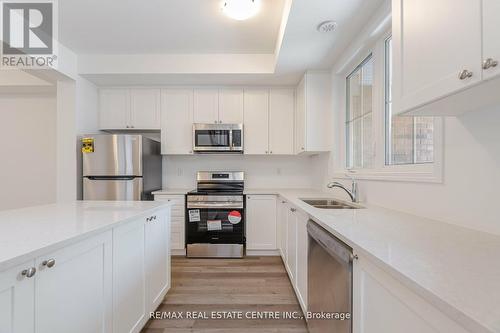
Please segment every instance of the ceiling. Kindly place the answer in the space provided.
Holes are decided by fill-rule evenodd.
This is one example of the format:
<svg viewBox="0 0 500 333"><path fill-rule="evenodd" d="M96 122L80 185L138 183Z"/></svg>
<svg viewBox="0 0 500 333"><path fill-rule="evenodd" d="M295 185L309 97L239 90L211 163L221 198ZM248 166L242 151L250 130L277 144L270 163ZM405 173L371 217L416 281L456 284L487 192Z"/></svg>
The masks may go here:
<svg viewBox="0 0 500 333"><path fill-rule="evenodd" d="M78 54L133 54L156 53L182 54L215 53L273 53L277 38L281 21L284 0L263 0L260 12L256 16L244 21L235 21L225 16L221 11L221 0L84 0L64 0L59 2L59 34L60 42Z"/></svg>
<svg viewBox="0 0 500 333"><path fill-rule="evenodd" d="M287 85L296 84L307 69L329 69L360 32L379 7L390 0L262 0L262 8L256 16L246 21L236 21L228 18L220 12L221 0L64 0L59 2L59 34L61 43L73 50L85 65L78 73L98 85L143 85L192 84ZM268 55L270 60L250 69L235 61L230 55ZM319 23L330 19L337 23L337 29L330 33L320 33L315 29ZM154 62L153 71L142 71L146 64L151 64L151 55L163 55L171 57L162 57L164 65ZM120 55L120 66L116 65L117 57L109 64L109 55ZM208 55L219 57L217 61L205 61ZM199 61L185 61L193 56ZM280 31L281 22L286 23ZM107 62L111 67L101 65Z"/></svg>

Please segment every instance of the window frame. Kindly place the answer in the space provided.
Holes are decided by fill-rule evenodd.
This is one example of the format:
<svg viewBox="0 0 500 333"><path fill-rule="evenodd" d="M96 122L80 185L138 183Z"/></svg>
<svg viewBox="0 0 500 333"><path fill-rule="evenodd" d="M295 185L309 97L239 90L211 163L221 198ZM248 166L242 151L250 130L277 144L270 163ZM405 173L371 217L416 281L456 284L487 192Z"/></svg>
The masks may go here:
<svg viewBox="0 0 500 333"><path fill-rule="evenodd" d="M444 130L444 121L440 116L434 119L434 163L386 165L386 128L385 124L386 114L386 101L385 97L386 89L386 76L385 42L391 35L391 31L386 31L372 44L362 49L357 49L356 53L352 55L350 61L341 72L337 73L337 79L334 78L334 84L343 82L342 92L344 97L337 105L341 111L334 114L338 121L335 127L339 133L335 137L333 157L333 179L347 179L349 174L359 179L420 182L443 183L443 164L444 146L443 142ZM374 136L373 149L374 153L373 168L366 169L347 168L347 132L346 128L347 110L347 77L371 54L374 61L373 106L372 110L373 114L372 123Z"/></svg>

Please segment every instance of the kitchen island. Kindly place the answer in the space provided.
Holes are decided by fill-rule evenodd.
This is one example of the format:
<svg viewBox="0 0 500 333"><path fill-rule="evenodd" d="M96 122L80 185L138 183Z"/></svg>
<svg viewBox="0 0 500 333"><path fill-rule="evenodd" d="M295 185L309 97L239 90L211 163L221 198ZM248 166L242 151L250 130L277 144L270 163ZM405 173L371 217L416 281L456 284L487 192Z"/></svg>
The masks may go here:
<svg viewBox="0 0 500 333"><path fill-rule="evenodd" d="M157 202L81 201L24 208L0 212L0 332L18 333L31 332L139 332L147 321L149 312L155 310L170 287L170 204Z"/></svg>

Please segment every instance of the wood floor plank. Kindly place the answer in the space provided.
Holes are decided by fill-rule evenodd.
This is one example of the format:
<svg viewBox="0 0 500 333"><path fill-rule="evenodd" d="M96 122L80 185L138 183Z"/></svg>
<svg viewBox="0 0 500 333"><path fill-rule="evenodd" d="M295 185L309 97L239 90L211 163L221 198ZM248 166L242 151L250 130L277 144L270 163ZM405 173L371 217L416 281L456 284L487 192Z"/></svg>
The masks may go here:
<svg viewBox="0 0 500 333"><path fill-rule="evenodd" d="M246 333L278 333L283 332L298 333L307 332L307 327L297 300L280 257L268 256L264 257L249 257L242 259L190 259L183 257L172 257L172 286L170 290L157 311L168 314L177 313L181 314L184 318L151 319L141 333L166 333L170 332L211 333L239 332ZM262 319L251 318L251 313L279 313L279 319L266 318ZM231 318L217 319L211 316L215 313L229 313L238 314L244 318ZM283 318L284 313L294 313L297 319ZM187 318L187 313L198 313L202 317L194 318Z"/></svg>

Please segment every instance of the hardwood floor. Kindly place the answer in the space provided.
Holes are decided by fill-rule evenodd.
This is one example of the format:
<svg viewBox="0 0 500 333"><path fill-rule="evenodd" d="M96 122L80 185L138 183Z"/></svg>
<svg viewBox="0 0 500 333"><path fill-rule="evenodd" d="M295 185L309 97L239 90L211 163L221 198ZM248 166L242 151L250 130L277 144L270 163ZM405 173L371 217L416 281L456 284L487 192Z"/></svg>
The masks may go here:
<svg viewBox="0 0 500 333"><path fill-rule="evenodd" d="M184 257L172 257L172 287L157 311L164 312L171 315L180 313L183 317L178 319L151 319L141 333L194 332L208 332L212 333L235 332L249 333L258 332L268 333L289 332L294 333L307 332L306 324L303 318L291 319L283 319L283 312L292 313L300 317L302 313L294 292L280 257L249 257L242 259L188 259ZM261 314L265 311L278 313L281 319L249 319L248 316ZM235 316L241 315L243 319L212 319L213 312L223 315L229 312ZM202 315L209 318L187 318L188 312L198 316Z"/></svg>

